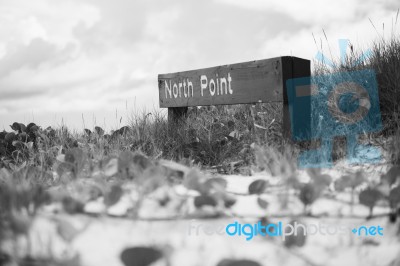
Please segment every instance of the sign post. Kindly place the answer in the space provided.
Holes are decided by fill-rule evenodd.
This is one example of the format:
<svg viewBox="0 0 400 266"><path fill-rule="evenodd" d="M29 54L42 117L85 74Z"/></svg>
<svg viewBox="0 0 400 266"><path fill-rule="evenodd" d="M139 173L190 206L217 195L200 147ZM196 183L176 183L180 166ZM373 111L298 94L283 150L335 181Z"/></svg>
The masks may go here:
<svg viewBox="0 0 400 266"><path fill-rule="evenodd" d="M286 82L289 79L300 77L308 77L311 75L310 70L310 61L295 57L286 56L235 64L214 67L196 70L186 71L168 74L162 74L158 75L159 96L160 108L168 108L168 121L176 121L187 113L187 107L196 106L222 105L243 104L277 102L283 102L283 134L288 137L290 134L290 122Z"/></svg>

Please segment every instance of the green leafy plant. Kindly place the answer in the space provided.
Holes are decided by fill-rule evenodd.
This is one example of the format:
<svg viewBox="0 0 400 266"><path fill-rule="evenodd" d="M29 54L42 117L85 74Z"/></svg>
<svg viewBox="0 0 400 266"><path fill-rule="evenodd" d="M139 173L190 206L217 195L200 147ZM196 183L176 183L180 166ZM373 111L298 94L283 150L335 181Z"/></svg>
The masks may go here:
<svg viewBox="0 0 400 266"><path fill-rule="evenodd" d="M256 194L258 195L264 193L268 186L268 182L267 181L262 179L260 179L253 181L249 186L248 188L249 194Z"/></svg>
<svg viewBox="0 0 400 266"><path fill-rule="evenodd" d="M261 264L255 261L246 259L223 259L216 265L219 266L261 266Z"/></svg>
<svg viewBox="0 0 400 266"><path fill-rule="evenodd" d="M315 184L311 183L307 183L302 186L300 190L299 197L304 206L304 212L309 215L311 215L311 206L320 195L320 190Z"/></svg>
<svg viewBox="0 0 400 266"><path fill-rule="evenodd" d="M359 197L359 202L369 208L369 216L367 217L372 217L373 211L374 208L376 204L382 197L382 195L380 191L374 188L369 187L360 192Z"/></svg>
<svg viewBox="0 0 400 266"><path fill-rule="evenodd" d="M389 198L389 203L391 208L390 219L391 222L395 223L398 215L399 217L400 213L400 186L395 186L397 187L393 187L390 191Z"/></svg>
<svg viewBox="0 0 400 266"><path fill-rule="evenodd" d="M288 248L297 247L302 247L306 244L307 234L306 236L305 226L302 222L294 220L290 221L289 224L293 226L294 229L296 223L297 225L297 234L291 234L285 237L284 245ZM288 228L285 229L289 230Z"/></svg>
<svg viewBox="0 0 400 266"><path fill-rule="evenodd" d="M157 248L153 247L133 247L131 248L127 248L121 253L120 258L122 262L123 262L125 266L149 266L157 261L158 261L164 257L164 255L163 251Z"/></svg>

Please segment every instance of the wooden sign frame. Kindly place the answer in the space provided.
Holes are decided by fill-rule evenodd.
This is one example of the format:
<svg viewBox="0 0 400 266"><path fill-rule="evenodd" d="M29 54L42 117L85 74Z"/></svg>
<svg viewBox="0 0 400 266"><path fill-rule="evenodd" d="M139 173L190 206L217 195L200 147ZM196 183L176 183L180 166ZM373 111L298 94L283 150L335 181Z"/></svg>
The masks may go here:
<svg viewBox="0 0 400 266"><path fill-rule="evenodd" d="M286 81L289 79L301 77L308 77L311 75L310 66L310 61L305 59L288 56L274 58L247 62L188 71L165 74L158 75L159 101L161 108L168 108L168 117L169 121L175 121L186 115L188 107L195 106L245 104L277 102L283 102L283 131L284 135L288 135L290 131L290 123Z"/></svg>

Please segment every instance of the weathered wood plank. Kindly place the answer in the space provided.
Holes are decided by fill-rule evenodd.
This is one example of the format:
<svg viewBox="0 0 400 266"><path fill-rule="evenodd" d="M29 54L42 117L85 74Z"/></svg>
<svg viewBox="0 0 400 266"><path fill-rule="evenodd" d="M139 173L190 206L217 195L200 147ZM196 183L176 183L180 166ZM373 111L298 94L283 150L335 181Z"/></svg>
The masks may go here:
<svg viewBox="0 0 400 266"><path fill-rule="evenodd" d="M283 119L283 132L286 137L290 137L290 120L286 81L293 78L310 76L310 61L295 57L284 56L275 58L254 61L208 68L167 74L161 74L158 76L160 108L169 108L169 121L175 121L184 116L187 110L185 107L196 106L221 105L242 104L262 102L283 102L284 106L282 111ZM305 116L311 116L311 109L303 110ZM301 126L307 131L310 130L310 124Z"/></svg>
<svg viewBox="0 0 400 266"><path fill-rule="evenodd" d="M268 59L242 63L181 72L169 74L162 74L158 76L160 107L175 107L207 105L236 104L262 102L283 101L283 65L285 62L285 57Z"/></svg>

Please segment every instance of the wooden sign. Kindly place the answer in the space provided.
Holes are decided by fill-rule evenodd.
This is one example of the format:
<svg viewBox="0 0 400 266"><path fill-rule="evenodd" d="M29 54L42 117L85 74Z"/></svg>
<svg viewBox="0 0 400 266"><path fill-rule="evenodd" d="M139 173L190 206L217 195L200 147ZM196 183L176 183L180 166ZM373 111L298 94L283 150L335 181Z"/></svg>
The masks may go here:
<svg viewBox="0 0 400 266"><path fill-rule="evenodd" d="M284 102L283 118L285 131L290 129L287 93L286 92L286 81L291 78L310 76L310 61L295 57L285 56L274 58L221 66L175 73L158 75L159 101L161 108L169 108L169 117L174 119L185 114L188 107L193 106L224 105L275 102Z"/></svg>
<svg viewBox="0 0 400 266"><path fill-rule="evenodd" d="M297 77L309 75L310 68L308 60L292 57L280 57L269 59L221 66L189 71L179 72L171 74L160 74L158 78L160 107L180 107L197 106L237 104L284 101L284 84L286 79L295 77L293 71L302 68L307 69Z"/></svg>

